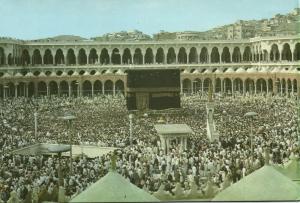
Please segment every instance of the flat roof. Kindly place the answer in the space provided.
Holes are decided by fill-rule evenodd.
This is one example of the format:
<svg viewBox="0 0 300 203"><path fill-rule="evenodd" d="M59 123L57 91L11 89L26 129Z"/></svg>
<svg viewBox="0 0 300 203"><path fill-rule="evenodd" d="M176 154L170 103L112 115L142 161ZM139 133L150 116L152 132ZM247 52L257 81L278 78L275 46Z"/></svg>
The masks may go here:
<svg viewBox="0 0 300 203"><path fill-rule="evenodd" d="M192 130L189 126L185 124L158 124L154 126L158 134L190 134L194 132Z"/></svg>

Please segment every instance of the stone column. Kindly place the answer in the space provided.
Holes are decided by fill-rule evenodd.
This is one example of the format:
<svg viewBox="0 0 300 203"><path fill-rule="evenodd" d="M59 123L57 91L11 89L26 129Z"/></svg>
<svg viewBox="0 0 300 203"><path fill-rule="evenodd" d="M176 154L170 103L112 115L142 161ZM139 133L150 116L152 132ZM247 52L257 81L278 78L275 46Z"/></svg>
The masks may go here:
<svg viewBox="0 0 300 203"><path fill-rule="evenodd" d="M71 98L72 92L71 82L68 82L68 86L69 92L68 91L69 94L69 98L70 96Z"/></svg>
<svg viewBox="0 0 300 203"><path fill-rule="evenodd" d="M38 93L38 86L37 82L34 82L34 96L37 97Z"/></svg>
<svg viewBox="0 0 300 203"><path fill-rule="evenodd" d="M61 93L60 84L61 83L57 82L58 91L58 95L60 98Z"/></svg>
<svg viewBox="0 0 300 203"><path fill-rule="evenodd" d="M102 86L102 92L103 96L105 93L105 87L104 89L105 83L103 81Z"/></svg>
<svg viewBox="0 0 300 203"><path fill-rule="evenodd" d="M203 97L204 93L204 80L205 79L201 80L201 92L202 90L201 94Z"/></svg>
<svg viewBox="0 0 300 203"><path fill-rule="evenodd" d="M246 80L243 80L243 96L245 96L246 90Z"/></svg>
<svg viewBox="0 0 300 203"><path fill-rule="evenodd" d="M18 97L18 85L20 84L16 83L15 82L14 88L15 86L15 97Z"/></svg>
<svg viewBox="0 0 300 203"><path fill-rule="evenodd" d="M49 87L49 83L46 83L47 95L48 98L50 94Z"/></svg>
<svg viewBox="0 0 300 203"><path fill-rule="evenodd" d="M92 90L91 95L93 98L94 96L94 82L92 80L91 85L92 85L91 88L92 86L91 92Z"/></svg>
<svg viewBox="0 0 300 203"><path fill-rule="evenodd" d="M193 95L194 91L194 84L192 79L191 81L191 92Z"/></svg>
<svg viewBox="0 0 300 203"><path fill-rule="evenodd" d="M224 90L223 92L224 87L223 89L224 84L222 83L224 83L224 79L221 79L221 94L223 94Z"/></svg>
<svg viewBox="0 0 300 203"><path fill-rule="evenodd" d="M286 96L287 98L289 94L288 85L288 81L286 79Z"/></svg>
<svg viewBox="0 0 300 203"><path fill-rule="evenodd" d="M266 86L267 96L269 92L269 83L267 79L266 84Z"/></svg>
<svg viewBox="0 0 300 203"><path fill-rule="evenodd" d="M28 83L25 83L25 97L28 97Z"/></svg>
<svg viewBox="0 0 300 203"><path fill-rule="evenodd" d="M232 96L234 96L234 81L235 80L231 79L232 89Z"/></svg>
<svg viewBox="0 0 300 203"><path fill-rule="evenodd" d="M257 93L257 81L254 81L254 95L258 94Z"/></svg>
<svg viewBox="0 0 300 203"><path fill-rule="evenodd" d="M115 96L116 91L115 90L115 82L113 82L113 95Z"/></svg>
<svg viewBox="0 0 300 203"><path fill-rule="evenodd" d="M183 93L183 81L181 79L180 84L180 91L182 95Z"/></svg>

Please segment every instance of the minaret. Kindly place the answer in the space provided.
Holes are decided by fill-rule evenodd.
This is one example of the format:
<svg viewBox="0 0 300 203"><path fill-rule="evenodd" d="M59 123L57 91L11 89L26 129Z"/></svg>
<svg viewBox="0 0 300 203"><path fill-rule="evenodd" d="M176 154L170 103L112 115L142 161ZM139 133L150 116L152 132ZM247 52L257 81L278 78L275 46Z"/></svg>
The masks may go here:
<svg viewBox="0 0 300 203"><path fill-rule="evenodd" d="M208 96L208 100L206 105L207 115L207 135L208 139L212 142L215 140L218 140L219 136L217 131L216 130L214 119L213 120L214 108L213 95L212 82L210 82L209 85Z"/></svg>

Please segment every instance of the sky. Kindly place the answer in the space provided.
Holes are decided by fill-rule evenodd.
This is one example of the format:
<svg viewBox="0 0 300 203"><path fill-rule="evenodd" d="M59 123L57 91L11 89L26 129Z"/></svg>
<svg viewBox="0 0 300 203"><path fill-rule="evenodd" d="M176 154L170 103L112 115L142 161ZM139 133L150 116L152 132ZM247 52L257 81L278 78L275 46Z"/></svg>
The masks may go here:
<svg viewBox="0 0 300 203"><path fill-rule="evenodd" d="M236 22L238 20L248 20L255 19L270 18L278 13L285 14L300 6L300 0L0 0L0 36L17 38L27 40L45 38L60 35L75 35L87 38L100 36L106 33L132 30L136 29L150 35L157 33L161 30L172 32L179 31L204 31L219 26Z"/></svg>

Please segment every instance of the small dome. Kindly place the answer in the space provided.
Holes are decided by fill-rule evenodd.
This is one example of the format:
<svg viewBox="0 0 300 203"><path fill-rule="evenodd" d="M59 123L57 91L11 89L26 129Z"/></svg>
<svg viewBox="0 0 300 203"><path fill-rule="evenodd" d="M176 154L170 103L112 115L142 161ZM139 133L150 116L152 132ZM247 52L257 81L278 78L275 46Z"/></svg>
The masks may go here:
<svg viewBox="0 0 300 203"><path fill-rule="evenodd" d="M55 72L52 72L50 75L50 76L55 77L57 76Z"/></svg>
<svg viewBox="0 0 300 203"><path fill-rule="evenodd" d="M262 67L260 71L258 72L263 72L264 73L269 72L269 69L266 67Z"/></svg>
<svg viewBox="0 0 300 203"><path fill-rule="evenodd" d="M93 75L98 76L102 74L98 71L95 71L97 72Z"/></svg>
<svg viewBox="0 0 300 203"><path fill-rule="evenodd" d="M254 73L258 71L254 68L249 68L247 71L247 73Z"/></svg>
<svg viewBox="0 0 300 203"><path fill-rule="evenodd" d="M225 73L234 73L233 67L232 69L231 67L227 69Z"/></svg>
<svg viewBox="0 0 300 203"><path fill-rule="evenodd" d="M183 74L189 74L190 73L186 68L183 72Z"/></svg>
<svg viewBox="0 0 300 203"><path fill-rule="evenodd" d="M120 69L117 69L119 70L115 73L118 74L123 75L124 73L124 71Z"/></svg>
<svg viewBox="0 0 300 203"><path fill-rule="evenodd" d="M11 74L10 75L7 71L3 76L3 78L7 78L12 77Z"/></svg>
<svg viewBox="0 0 300 203"><path fill-rule="evenodd" d="M60 75L63 76L68 76L66 72L64 72Z"/></svg>
<svg viewBox="0 0 300 203"><path fill-rule="evenodd" d="M20 73L18 71L15 75L15 77L22 77L24 76Z"/></svg>
<svg viewBox="0 0 300 203"><path fill-rule="evenodd" d="M218 69L214 72L217 74L222 74L223 72L219 69Z"/></svg>
<svg viewBox="0 0 300 203"><path fill-rule="evenodd" d="M29 72L24 76L29 77L34 77L33 73L31 72Z"/></svg>
<svg viewBox="0 0 300 203"><path fill-rule="evenodd" d="M193 71L193 74L200 74L199 70L197 69Z"/></svg>
<svg viewBox="0 0 300 203"><path fill-rule="evenodd" d="M106 70L105 74L112 74L112 73L111 69L107 69L109 70Z"/></svg>
<svg viewBox="0 0 300 203"><path fill-rule="evenodd" d="M244 69L240 67L240 68L237 69L236 73L245 73L246 72L245 69Z"/></svg>
<svg viewBox="0 0 300 203"><path fill-rule="evenodd" d="M71 75L74 76L78 76L80 74L76 71Z"/></svg>
<svg viewBox="0 0 300 203"><path fill-rule="evenodd" d="M276 72L274 73L279 72L280 72L280 69L277 67L276 67L270 72Z"/></svg>
<svg viewBox="0 0 300 203"><path fill-rule="evenodd" d="M205 74L212 73L212 70L210 69L208 69L204 71Z"/></svg>
<svg viewBox="0 0 300 203"><path fill-rule="evenodd" d="M39 75L39 77L47 77L45 73L43 72L42 71Z"/></svg>

